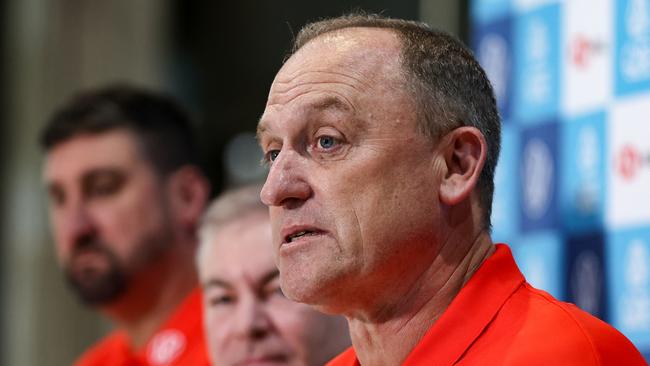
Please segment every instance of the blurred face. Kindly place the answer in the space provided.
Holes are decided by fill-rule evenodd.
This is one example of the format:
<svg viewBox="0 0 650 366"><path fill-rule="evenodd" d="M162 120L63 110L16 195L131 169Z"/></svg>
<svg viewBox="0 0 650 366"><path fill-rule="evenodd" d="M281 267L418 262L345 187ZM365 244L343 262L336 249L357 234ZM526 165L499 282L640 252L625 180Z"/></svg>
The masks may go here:
<svg viewBox="0 0 650 366"><path fill-rule="evenodd" d="M152 167L143 157L131 132L121 129L117 129L105 133L77 135L53 147L47 154L44 170L44 178L48 193L50 217L56 245L57 258L73 288L84 301L91 304L107 304L119 298L133 278L150 266L169 245L171 238L169 219L162 182L156 175Z"/></svg>
<svg viewBox="0 0 650 366"><path fill-rule="evenodd" d="M219 227L203 238L199 262L199 271L204 293L204 318L210 353L213 363L220 366L241 365L322 365L349 345L346 322L343 318L333 317L316 312L306 305L293 302L284 297L280 289L277 269L273 261L271 245L271 229L267 212L257 212Z"/></svg>
<svg viewBox="0 0 650 366"><path fill-rule="evenodd" d="M284 291L292 299L321 306L322 310L345 313L356 306L363 306L392 292L402 278L419 276L437 254L436 224L439 217L437 185L440 181L442 160L434 141L418 132L414 100L405 87L400 61L400 42L394 33L380 29L354 28L323 35L311 41L288 60L274 80L264 114L258 127L259 141L271 168L261 194L263 202L269 206L273 231L273 245Z"/></svg>

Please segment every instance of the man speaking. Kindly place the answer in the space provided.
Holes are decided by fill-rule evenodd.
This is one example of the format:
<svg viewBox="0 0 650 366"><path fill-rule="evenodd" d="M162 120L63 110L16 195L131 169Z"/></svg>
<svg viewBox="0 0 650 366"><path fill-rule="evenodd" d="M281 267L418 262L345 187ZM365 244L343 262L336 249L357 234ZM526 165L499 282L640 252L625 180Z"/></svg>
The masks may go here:
<svg viewBox="0 0 650 366"><path fill-rule="evenodd" d="M298 34L292 53L274 80L258 130L259 141L271 169L260 197L270 207L274 248L283 291L289 298L311 304L323 311L347 316L353 347L334 360L331 365L644 365L643 358L630 342L615 329L575 307L530 286L519 271L507 246L493 244L489 235L494 172L500 145L500 122L490 82L470 51L454 38L420 23L366 15L351 15L309 24Z"/></svg>

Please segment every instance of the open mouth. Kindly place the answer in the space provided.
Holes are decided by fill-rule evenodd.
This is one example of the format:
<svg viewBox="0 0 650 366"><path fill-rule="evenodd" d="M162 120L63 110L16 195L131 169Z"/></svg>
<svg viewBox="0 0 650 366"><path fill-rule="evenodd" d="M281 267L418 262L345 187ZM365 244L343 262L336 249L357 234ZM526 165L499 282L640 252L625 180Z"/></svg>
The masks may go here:
<svg viewBox="0 0 650 366"><path fill-rule="evenodd" d="M301 230L286 236L285 239L285 243L290 243L299 239L302 238L313 236L322 235L323 233L322 231L316 230Z"/></svg>

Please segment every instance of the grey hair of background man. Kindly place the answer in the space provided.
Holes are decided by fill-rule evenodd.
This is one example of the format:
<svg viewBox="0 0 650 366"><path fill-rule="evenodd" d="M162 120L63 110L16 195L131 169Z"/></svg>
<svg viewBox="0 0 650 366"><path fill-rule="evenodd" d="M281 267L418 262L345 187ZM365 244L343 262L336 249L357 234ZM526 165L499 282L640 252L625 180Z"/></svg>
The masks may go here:
<svg viewBox="0 0 650 366"><path fill-rule="evenodd" d="M402 62L406 86L414 97L417 105L419 125L423 133L435 139L442 137L453 129L463 126L471 126L477 128L485 137L487 145L487 158L478 182L480 198L480 205L483 210L483 224L488 231L491 227L490 220L494 187L494 174L498 159L500 147L500 120L492 87L484 71L469 49L453 36L445 32L433 29L425 23L405 20L388 18L375 14L354 13L335 18L322 20L309 24L302 28L294 41L289 57L311 40L327 33L349 28L363 27L387 29L396 33L402 42Z"/></svg>
<svg viewBox="0 0 650 366"><path fill-rule="evenodd" d="M227 191L214 199L205 212L201 221L198 232L200 245L197 254L197 262L202 255L203 248L210 244L210 238L211 234L223 226L253 213L262 213L268 215L268 207L263 204L260 199L261 184L251 184Z"/></svg>

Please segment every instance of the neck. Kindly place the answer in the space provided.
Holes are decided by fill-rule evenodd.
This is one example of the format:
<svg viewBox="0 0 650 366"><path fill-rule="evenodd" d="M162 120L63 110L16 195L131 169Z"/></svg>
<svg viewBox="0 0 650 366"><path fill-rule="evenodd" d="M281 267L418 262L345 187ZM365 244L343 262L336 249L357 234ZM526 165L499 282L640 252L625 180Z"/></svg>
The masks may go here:
<svg viewBox="0 0 650 366"><path fill-rule="evenodd" d="M428 330L442 314L464 285L478 268L495 250L487 231L482 231L470 242L462 243L463 234L448 237L441 247L439 254L426 270L413 281L402 286L403 291L390 297L394 301L388 304L384 304L370 312L366 312L361 316L348 316L352 341L358 358L362 365L396 365L402 363Z"/></svg>
<svg viewBox="0 0 650 366"><path fill-rule="evenodd" d="M171 251L157 261L145 273L139 274L137 279L133 280L124 296L116 303L102 309L116 324L118 328L123 329L127 334L134 349L142 348L197 285L198 281L194 266L193 254Z"/></svg>

